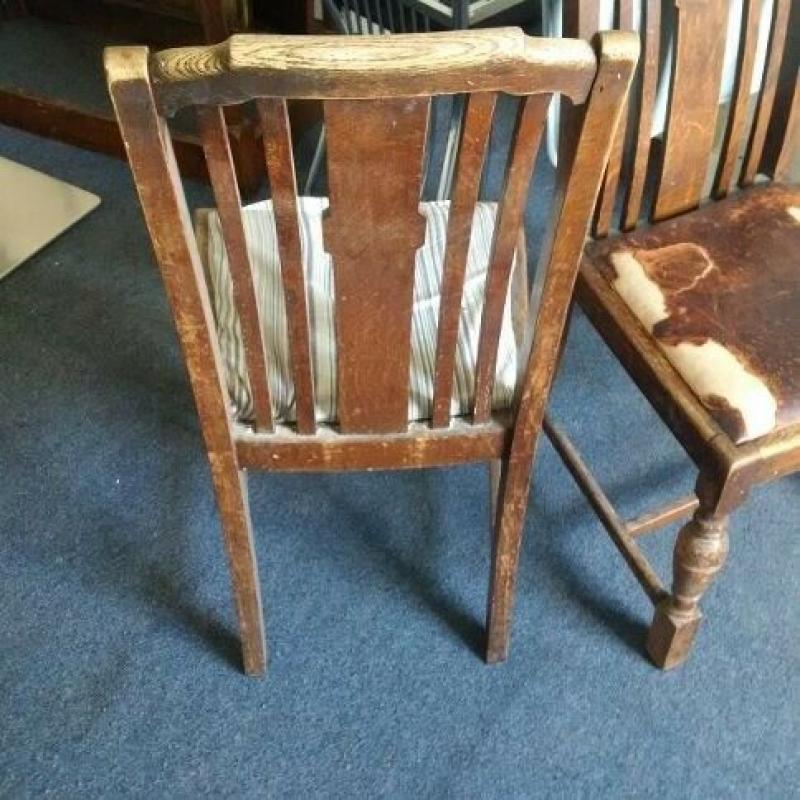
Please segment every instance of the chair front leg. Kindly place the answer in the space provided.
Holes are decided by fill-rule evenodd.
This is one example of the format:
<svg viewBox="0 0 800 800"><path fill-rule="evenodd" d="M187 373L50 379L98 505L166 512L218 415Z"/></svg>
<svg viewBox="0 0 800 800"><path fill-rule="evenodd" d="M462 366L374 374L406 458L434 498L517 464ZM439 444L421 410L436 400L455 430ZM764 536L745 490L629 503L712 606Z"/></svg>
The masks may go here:
<svg viewBox="0 0 800 800"><path fill-rule="evenodd" d="M737 489L738 482L728 478L717 493L713 490L714 482L701 474L697 489L700 505L692 518L680 529L674 549L672 594L657 605L647 639L647 650L654 663L662 669L671 669L682 664L689 656L703 615L698 604L723 567L729 551L728 525L730 513L743 499L743 493Z"/></svg>

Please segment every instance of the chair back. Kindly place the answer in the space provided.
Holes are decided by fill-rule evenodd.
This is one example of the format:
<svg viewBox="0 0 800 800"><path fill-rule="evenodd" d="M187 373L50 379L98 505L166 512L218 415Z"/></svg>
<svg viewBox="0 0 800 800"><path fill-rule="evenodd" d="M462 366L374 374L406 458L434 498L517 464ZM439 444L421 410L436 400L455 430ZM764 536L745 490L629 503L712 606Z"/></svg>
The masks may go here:
<svg viewBox="0 0 800 800"><path fill-rule="evenodd" d="M166 121L180 109L195 106L227 253L253 399L256 432L276 432L268 385L266 351L253 274L246 245L241 203L222 107L254 101L260 120L278 239L296 403L298 440L317 432L310 337L288 99L322 100L328 139L327 167L330 205L323 232L334 270L338 424L324 435L402 434L424 439L418 428L409 432L408 412L410 341L415 255L424 242L425 228L419 209L432 96L466 93L467 97L447 229L437 340L433 415L427 430L448 432L459 317L473 217L498 94L518 96L519 109L509 151L488 267L476 366L473 414L458 430L478 442L492 420L491 402L503 310L529 186L552 94L560 93L583 110L575 152L559 173L553 216L541 250L541 312L530 323L516 408L529 425L541 414L552 375L576 270L615 126L637 57L636 36L618 32L597 37L597 54L586 41L533 39L514 28L483 31L353 38L238 35L217 46L180 48L152 54L144 47L109 47L105 59L110 90L156 255L166 284L204 427L231 424L208 292ZM450 458L439 451L439 462L478 456L464 446Z"/></svg>
<svg viewBox="0 0 800 800"><path fill-rule="evenodd" d="M614 0L616 27L628 30L638 27L642 41L642 55L623 123L617 130L595 218L593 233L600 238L615 229L632 230L643 217L658 221L695 209L702 201L724 198L733 188L751 186L760 174L784 181L797 174L797 158L800 147L800 84L797 77L800 54L800 3L787 0ZM570 35L591 36L598 28L598 4L592 0L564 0L565 30ZM655 147L652 135L657 94L666 91L668 98L663 140ZM734 81L730 104L720 104L721 85L728 63L734 62ZM670 85L659 88L659 76L665 74ZM660 66L671 58L671 70L665 73Z"/></svg>

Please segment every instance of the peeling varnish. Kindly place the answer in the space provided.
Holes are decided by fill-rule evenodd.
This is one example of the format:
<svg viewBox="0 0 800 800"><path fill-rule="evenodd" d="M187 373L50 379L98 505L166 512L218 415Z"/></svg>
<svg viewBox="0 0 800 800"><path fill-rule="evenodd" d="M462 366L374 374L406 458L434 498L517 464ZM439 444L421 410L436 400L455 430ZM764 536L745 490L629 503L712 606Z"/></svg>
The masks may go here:
<svg viewBox="0 0 800 800"><path fill-rule="evenodd" d="M744 426L742 440L750 440L762 436L775 428L777 415L777 401L763 380L748 369L737 356L716 340L709 338L701 343L681 342L673 345L659 340L659 345L667 357L701 400L708 398L709 405L718 405L720 397L733 409L739 412ZM656 325L669 318L666 299L661 287L651 278L645 267L631 251L619 251L609 255L616 274L611 284L640 321L652 332ZM694 287L715 266L709 258L709 266L686 287L677 290L682 292ZM796 207L789 212L800 222L800 208Z"/></svg>

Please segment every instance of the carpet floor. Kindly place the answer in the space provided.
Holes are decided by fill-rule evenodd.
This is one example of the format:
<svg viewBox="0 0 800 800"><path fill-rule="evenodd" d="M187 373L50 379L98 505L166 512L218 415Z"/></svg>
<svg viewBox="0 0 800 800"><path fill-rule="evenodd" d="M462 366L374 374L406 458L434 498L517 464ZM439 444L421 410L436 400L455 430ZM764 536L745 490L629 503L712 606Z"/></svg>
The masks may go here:
<svg viewBox="0 0 800 800"><path fill-rule="evenodd" d="M794 476L757 491L733 520L730 564L703 603L708 614L691 661L675 673L659 673L642 654L650 607L547 442L540 447L527 522L511 656L507 664L489 668L480 659L489 552L487 475L484 467L340 476L251 476L251 496L271 653L270 673L263 682L242 677L228 577L211 486L184 368L127 166L119 161L0 127L0 154L98 193L103 205L0 284L0 796L11 798L223 797L282 798L792 797L800 794L800 541L796 527L800 480ZM578 312L551 404L617 502L629 514L690 489L693 476L677 445ZM663 532L643 545L667 577L672 536ZM206 190L193 185L191 197L201 203Z"/></svg>

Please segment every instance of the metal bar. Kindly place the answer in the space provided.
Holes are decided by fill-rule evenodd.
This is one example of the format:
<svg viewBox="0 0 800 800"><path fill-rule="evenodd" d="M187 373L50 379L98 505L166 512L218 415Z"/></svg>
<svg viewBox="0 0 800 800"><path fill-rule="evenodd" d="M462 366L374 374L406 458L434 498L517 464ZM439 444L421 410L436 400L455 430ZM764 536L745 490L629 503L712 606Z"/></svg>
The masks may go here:
<svg viewBox="0 0 800 800"><path fill-rule="evenodd" d="M647 533L655 531L675 521L684 519L693 513L699 505L699 499L694 495L688 495L651 512L643 514L626 522L626 528L629 535L633 537L637 537Z"/></svg>
<svg viewBox="0 0 800 800"><path fill-rule="evenodd" d="M626 528L625 522L620 517L568 437L553 424L546 414L543 421L543 428L568 470L608 532L610 537L650 600L655 605L668 595L663 584Z"/></svg>

